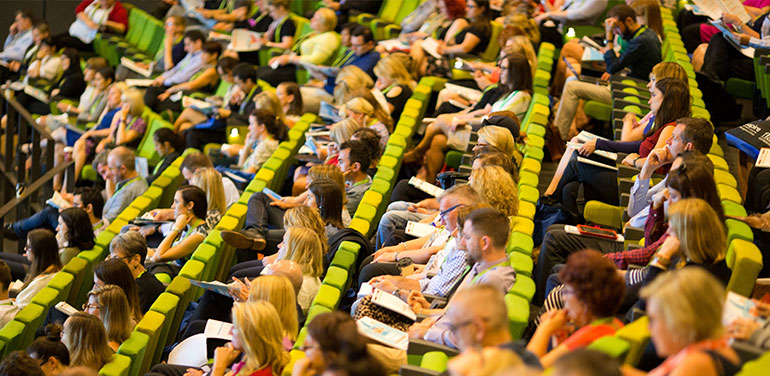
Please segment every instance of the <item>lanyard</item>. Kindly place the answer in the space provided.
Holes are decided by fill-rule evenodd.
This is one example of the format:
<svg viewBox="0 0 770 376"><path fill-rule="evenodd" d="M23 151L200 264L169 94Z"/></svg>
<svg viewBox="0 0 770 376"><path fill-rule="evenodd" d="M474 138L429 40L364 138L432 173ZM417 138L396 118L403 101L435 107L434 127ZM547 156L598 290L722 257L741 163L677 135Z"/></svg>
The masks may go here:
<svg viewBox="0 0 770 376"><path fill-rule="evenodd" d="M274 36L274 42L276 43L280 43L281 41L281 30L283 25L288 18L289 16L288 14L278 21L279 22L277 26L274 30L273 28ZM269 35L269 30L268 33Z"/></svg>
<svg viewBox="0 0 770 376"><path fill-rule="evenodd" d="M94 7L92 8L91 9L91 13L89 14L86 12L87 17L99 25L103 25L104 23L108 18L109 14L112 10L112 8L104 10L101 19L102 17L101 21L97 22L94 19L95 13L99 10L100 6L99 2L94 1L91 5ZM89 8L91 7L90 5Z"/></svg>
<svg viewBox="0 0 770 376"><path fill-rule="evenodd" d="M257 88L259 86L255 84L253 88L250 91L246 98L245 97L239 108L241 113L244 112L245 108L248 104Z"/></svg>
<svg viewBox="0 0 770 376"><path fill-rule="evenodd" d="M134 178L123 184L113 193L113 197L115 197L122 189L128 185L133 183L139 180L141 178L138 176Z"/></svg>
<svg viewBox="0 0 770 376"><path fill-rule="evenodd" d="M383 90L382 91L383 95L387 94L396 84L392 84Z"/></svg>
<svg viewBox="0 0 770 376"><path fill-rule="evenodd" d="M354 54L354 51L350 50L341 58L336 61L333 65L335 67L340 67L344 65L351 59Z"/></svg>
<svg viewBox="0 0 770 376"><path fill-rule="evenodd" d="M300 53L300 47L302 43L303 42L309 38L319 34L314 31L309 33L308 33L299 37L294 43L294 44L291 49L293 52Z"/></svg>
<svg viewBox="0 0 770 376"><path fill-rule="evenodd" d="M646 30L646 26L641 26L633 35L631 39L633 39L640 35L640 34Z"/></svg>
<svg viewBox="0 0 770 376"><path fill-rule="evenodd" d="M369 176L367 176L367 178L353 184L351 187L355 187L359 185L365 184L370 182L371 180Z"/></svg>
<svg viewBox="0 0 770 376"><path fill-rule="evenodd" d="M475 276L471 281L471 285L475 284L479 278L489 271L498 267L506 265L508 262L507 258L506 260L505 260L486 269L480 273Z"/></svg>
<svg viewBox="0 0 770 376"><path fill-rule="evenodd" d="M158 173L160 168L163 164L162 160L161 162L157 164L153 170L153 176L156 176Z"/></svg>

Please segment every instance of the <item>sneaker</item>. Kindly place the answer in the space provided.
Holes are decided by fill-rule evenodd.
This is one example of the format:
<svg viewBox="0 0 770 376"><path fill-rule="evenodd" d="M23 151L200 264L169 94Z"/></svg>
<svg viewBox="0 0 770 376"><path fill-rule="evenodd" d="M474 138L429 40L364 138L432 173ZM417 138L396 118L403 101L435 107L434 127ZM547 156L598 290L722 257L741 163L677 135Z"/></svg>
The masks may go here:
<svg viewBox="0 0 770 376"><path fill-rule="evenodd" d="M19 238L17 234L13 229L11 224L5 224L3 227L3 237L12 240L18 240Z"/></svg>
<svg viewBox="0 0 770 376"><path fill-rule="evenodd" d="M228 244L239 249L249 249L258 251L265 249L266 243L264 237L255 230L247 229L249 230L233 231L225 230L221 232L222 239Z"/></svg>

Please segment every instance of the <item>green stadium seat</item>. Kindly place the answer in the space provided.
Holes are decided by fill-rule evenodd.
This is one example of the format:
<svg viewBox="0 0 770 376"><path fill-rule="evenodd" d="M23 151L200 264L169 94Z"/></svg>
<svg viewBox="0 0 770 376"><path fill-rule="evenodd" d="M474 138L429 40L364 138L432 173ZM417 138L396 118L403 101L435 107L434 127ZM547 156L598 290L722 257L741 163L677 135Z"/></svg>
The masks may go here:
<svg viewBox="0 0 770 376"><path fill-rule="evenodd" d="M118 354L128 356L131 360L131 366L128 375L131 376L137 376L141 374L145 355L150 341L150 336L144 333L137 331L133 331L130 337L124 341L118 349Z"/></svg>
<svg viewBox="0 0 770 376"><path fill-rule="evenodd" d="M99 375L104 376L128 376L131 368L131 358L127 356L118 354L114 354L112 360L104 366L99 371Z"/></svg>

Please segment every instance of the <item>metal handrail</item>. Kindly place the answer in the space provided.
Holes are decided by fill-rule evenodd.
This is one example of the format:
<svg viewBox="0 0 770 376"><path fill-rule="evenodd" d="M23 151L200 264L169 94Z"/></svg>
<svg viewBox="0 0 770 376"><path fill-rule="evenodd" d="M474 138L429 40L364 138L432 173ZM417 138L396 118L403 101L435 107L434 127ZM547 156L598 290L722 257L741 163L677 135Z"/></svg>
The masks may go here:
<svg viewBox="0 0 770 376"><path fill-rule="evenodd" d="M6 217L15 211L15 220L29 217L32 213L32 206L42 207L44 201L53 194L53 186L52 181L55 175L67 169L74 162L64 163L54 167L54 148L55 140L47 128L38 124L32 117L29 111L13 98L2 95L0 99L0 114L5 114L7 118L5 133L5 141L0 147L0 155L2 159L0 166L0 195L3 205L0 209L0 225L6 222ZM20 152L19 145L31 144L31 150L28 156ZM17 196L16 183L22 183L26 185L24 192ZM45 153L45 161L42 157L43 151L41 144L42 140L46 140ZM24 243L19 241L18 247L21 254ZM30 168L26 169L27 157L31 163Z"/></svg>

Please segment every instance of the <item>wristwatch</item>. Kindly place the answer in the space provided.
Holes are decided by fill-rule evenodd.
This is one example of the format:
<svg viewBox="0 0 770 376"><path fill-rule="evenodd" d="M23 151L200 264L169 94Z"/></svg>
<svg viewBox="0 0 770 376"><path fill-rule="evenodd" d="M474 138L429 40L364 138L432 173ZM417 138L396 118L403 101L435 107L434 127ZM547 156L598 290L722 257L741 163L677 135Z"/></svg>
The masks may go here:
<svg viewBox="0 0 770 376"><path fill-rule="evenodd" d="M400 289L398 288L396 288L393 292L392 294L395 296L400 297Z"/></svg>

